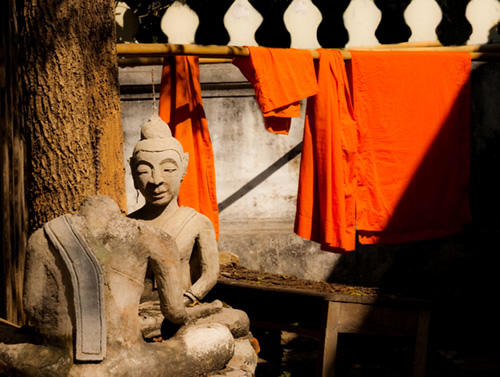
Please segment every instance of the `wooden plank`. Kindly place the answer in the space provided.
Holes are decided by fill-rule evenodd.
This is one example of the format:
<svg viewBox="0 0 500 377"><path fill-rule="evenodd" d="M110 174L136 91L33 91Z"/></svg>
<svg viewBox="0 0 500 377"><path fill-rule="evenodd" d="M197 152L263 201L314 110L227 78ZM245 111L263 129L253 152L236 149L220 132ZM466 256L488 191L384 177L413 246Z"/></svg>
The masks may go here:
<svg viewBox="0 0 500 377"><path fill-rule="evenodd" d="M258 285L240 280L233 280L226 278L218 278L218 284L224 286L247 289L257 292L273 292L281 294L285 294L306 297L316 297L325 300L340 302L365 304L370 305L379 305L403 307L411 307L418 308L429 305L427 302L419 299L386 295L379 295L369 296L355 295L327 292L322 292L306 289L291 288L283 286L276 286Z"/></svg>

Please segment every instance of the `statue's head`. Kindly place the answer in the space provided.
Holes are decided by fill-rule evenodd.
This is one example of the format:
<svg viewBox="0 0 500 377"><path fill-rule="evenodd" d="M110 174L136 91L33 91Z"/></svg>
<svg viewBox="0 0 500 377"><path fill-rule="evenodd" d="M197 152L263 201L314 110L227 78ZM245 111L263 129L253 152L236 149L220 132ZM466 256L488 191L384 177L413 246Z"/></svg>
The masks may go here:
<svg viewBox="0 0 500 377"><path fill-rule="evenodd" d="M184 153L181 143L173 137L167 124L157 115L153 115L141 128L141 138L135 146L130 162L135 188L139 190L145 198L147 203L157 206L161 206L168 205L173 199L177 199L179 188L187 169L188 161L188 153Z"/></svg>

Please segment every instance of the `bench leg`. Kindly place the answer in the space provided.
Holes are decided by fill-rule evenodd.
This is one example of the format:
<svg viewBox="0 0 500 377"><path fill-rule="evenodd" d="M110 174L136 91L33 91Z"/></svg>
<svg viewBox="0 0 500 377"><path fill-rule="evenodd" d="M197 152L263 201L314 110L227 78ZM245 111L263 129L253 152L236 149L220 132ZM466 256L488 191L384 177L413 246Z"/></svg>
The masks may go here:
<svg viewBox="0 0 500 377"><path fill-rule="evenodd" d="M333 377L336 357L338 337L340 310L341 303L329 301L325 302L325 308L323 324L324 331L323 332L323 337L320 345L318 365L318 376L323 377Z"/></svg>
<svg viewBox="0 0 500 377"><path fill-rule="evenodd" d="M413 377L424 377L426 368L427 345L428 339L429 317L429 310L423 309L419 311L417 322L417 325L415 341L415 347L413 365Z"/></svg>

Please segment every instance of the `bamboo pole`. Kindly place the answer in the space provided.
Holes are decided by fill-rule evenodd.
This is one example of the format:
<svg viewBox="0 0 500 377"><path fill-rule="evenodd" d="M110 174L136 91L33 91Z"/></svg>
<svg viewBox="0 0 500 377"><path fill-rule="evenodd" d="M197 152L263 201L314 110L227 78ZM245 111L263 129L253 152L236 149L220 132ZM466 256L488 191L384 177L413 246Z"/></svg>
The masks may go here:
<svg viewBox="0 0 500 377"><path fill-rule="evenodd" d="M231 58L239 56L249 56L249 48L241 46L223 46L211 45L207 46L191 44L142 44L132 43L130 44L117 44L118 61L121 66L140 65L152 65L161 64L160 58L167 56L178 55L195 55L208 60L205 62L211 62L230 61ZM440 42L407 42L402 44L382 45L371 47L353 47L346 49L339 49L344 59L347 60L351 59L351 51L436 51L441 52L450 51L461 51L471 53L471 60L500 60L500 44L453 46L442 46L437 44ZM311 49L312 56L316 60L319 56L319 51ZM225 60L212 60L214 59L227 59Z"/></svg>
<svg viewBox="0 0 500 377"><path fill-rule="evenodd" d="M163 65L163 57L119 57L118 62L119 66L122 67L147 66ZM232 58L200 58L199 61L200 64L225 63L230 63L232 60Z"/></svg>
<svg viewBox="0 0 500 377"><path fill-rule="evenodd" d="M243 56L249 56L249 51L247 47L231 46L225 46L211 45L207 46L191 44L147 44L131 43L129 44L117 44L117 52L119 56L128 57L154 57L174 55L195 55L213 58Z"/></svg>

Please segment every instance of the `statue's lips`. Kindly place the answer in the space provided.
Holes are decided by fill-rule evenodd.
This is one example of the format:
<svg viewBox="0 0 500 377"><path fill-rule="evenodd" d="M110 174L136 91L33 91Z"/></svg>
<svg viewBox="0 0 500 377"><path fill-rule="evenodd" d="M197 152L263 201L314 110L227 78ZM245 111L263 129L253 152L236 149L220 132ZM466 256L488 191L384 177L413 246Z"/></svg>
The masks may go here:
<svg viewBox="0 0 500 377"><path fill-rule="evenodd" d="M153 192L154 197L155 196L159 196L163 195L167 193L167 191L163 191L159 192Z"/></svg>
<svg viewBox="0 0 500 377"><path fill-rule="evenodd" d="M150 194L152 197L156 199L164 197L167 193L168 195L168 191L161 191L159 192L151 191Z"/></svg>

